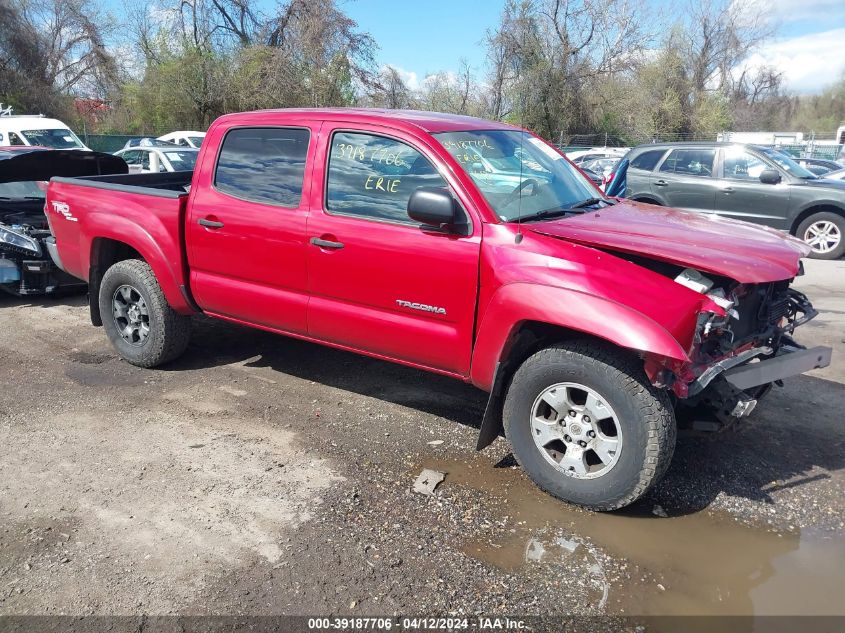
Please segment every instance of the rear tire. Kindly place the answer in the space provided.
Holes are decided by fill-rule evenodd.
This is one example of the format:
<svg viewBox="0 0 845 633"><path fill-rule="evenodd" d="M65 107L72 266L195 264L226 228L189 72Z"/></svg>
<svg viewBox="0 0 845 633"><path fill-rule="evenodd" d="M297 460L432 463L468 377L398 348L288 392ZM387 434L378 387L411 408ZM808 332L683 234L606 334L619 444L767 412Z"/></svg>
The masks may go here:
<svg viewBox="0 0 845 633"><path fill-rule="evenodd" d="M833 212L820 212L812 215L801 222L796 232L797 237L809 245L813 249L809 257L816 259L832 260L841 258L845 253L845 217Z"/></svg>
<svg viewBox="0 0 845 633"><path fill-rule="evenodd" d="M104 328L112 344L122 358L134 365L147 368L155 367L175 359L185 351L190 340L191 326L190 317L176 313L167 302L152 270L146 262L139 260L123 260L110 267L103 276L99 291L99 306Z"/></svg>
<svg viewBox="0 0 845 633"><path fill-rule="evenodd" d="M599 511L610 511L629 505L641 497L663 476L671 461L677 430L668 393L652 386L643 372L641 361L609 345L588 341L569 341L541 350L532 356L516 371L507 393L503 414L504 428L516 459L539 487L562 500Z"/></svg>

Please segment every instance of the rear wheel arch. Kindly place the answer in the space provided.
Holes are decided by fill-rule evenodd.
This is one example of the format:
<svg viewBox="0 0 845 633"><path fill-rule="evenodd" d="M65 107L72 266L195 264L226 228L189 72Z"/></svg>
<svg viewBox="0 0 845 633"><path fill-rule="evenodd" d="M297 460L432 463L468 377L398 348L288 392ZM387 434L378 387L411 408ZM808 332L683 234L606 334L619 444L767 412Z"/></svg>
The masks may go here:
<svg viewBox="0 0 845 633"><path fill-rule="evenodd" d="M135 248L124 242L109 238L99 237L92 240L89 261L89 304L91 320L95 326L102 326L102 317L100 311L98 297L103 276L109 268L120 261L132 259L147 261Z"/></svg>
<svg viewBox="0 0 845 633"><path fill-rule="evenodd" d="M110 266L103 276L97 299L100 311L104 318L104 329L113 346L123 359L134 365L146 368L155 367L178 358L186 349L190 340L191 328L190 316L179 314L170 306L150 265L145 260L132 258L121 260Z"/></svg>

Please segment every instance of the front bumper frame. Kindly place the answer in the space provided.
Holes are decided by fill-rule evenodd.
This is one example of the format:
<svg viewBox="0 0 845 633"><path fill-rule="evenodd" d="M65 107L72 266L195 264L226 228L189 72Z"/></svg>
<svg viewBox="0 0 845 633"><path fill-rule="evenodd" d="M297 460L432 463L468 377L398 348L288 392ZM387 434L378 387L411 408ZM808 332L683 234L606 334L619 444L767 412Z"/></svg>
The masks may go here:
<svg viewBox="0 0 845 633"><path fill-rule="evenodd" d="M740 390L745 390L817 369L829 366L832 355L832 347L820 346L809 349L801 349L788 346L782 346L774 357L757 362L750 362L725 370L722 374L731 385Z"/></svg>

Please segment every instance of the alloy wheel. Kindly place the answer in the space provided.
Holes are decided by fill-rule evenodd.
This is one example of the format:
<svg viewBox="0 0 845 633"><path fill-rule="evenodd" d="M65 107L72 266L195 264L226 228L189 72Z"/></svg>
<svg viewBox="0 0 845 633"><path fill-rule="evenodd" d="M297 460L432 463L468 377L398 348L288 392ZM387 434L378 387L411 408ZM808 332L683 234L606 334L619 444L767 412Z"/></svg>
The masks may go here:
<svg viewBox="0 0 845 633"><path fill-rule="evenodd" d="M590 479L603 476L615 466L621 453L623 440L619 421L614 411L602 396L589 387L576 383L567 382L553 385L545 389L535 400L531 412L531 431L536 446L546 461L559 471L568 476L581 479Z"/></svg>
<svg viewBox="0 0 845 633"><path fill-rule="evenodd" d="M149 313L146 302L138 290L131 285L121 285L115 290L112 300L113 317L118 333L128 343L134 346L143 345L150 333Z"/></svg>

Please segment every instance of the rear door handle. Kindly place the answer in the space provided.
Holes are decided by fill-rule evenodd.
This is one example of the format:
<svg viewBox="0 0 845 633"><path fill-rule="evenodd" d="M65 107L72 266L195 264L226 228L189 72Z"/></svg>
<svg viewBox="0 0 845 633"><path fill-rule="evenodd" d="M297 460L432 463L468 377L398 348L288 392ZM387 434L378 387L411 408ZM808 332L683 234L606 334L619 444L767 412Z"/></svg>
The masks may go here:
<svg viewBox="0 0 845 633"><path fill-rule="evenodd" d="M658 180L653 183L657 186L667 186L669 183L667 181L663 180Z"/></svg>
<svg viewBox="0 0 845 633"><path fill-rule="evenodd" d="M223 222L212 220L206 218L202 218L198 220L199 224L205 227L212 228L221 228L225 225Z"/></svg>
<svg viewBox="0 0 845 633"><path fill-rule="evenodd" d="M336 249L341 249L345 246L342 242L327 240L316 237L312 237L310 240L310 243L321 248Z"/></svg>
<svg viewBox="0 0 845 633"><path fill-rule="evenodd" d="M726 194L730 194L734 192L734 188L729 186L721 189L722 192Z"/></svg>

